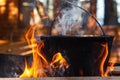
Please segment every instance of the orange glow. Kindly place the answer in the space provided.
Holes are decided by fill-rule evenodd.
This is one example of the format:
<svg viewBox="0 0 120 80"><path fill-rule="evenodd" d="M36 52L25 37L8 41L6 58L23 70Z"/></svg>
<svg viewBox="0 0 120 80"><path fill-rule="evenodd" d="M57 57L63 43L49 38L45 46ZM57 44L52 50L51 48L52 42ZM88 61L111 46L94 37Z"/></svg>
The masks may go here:
<svg viewBox="0 0 120 80"><path fill-rule="evenodd" d="M86 25L88 29L94 29L96 26L96 21L91 17L89 17L88 20L88 24Z"/></svg>
<svg viewBox="0 0 120 80"><path fill-rule="evenodd" d="M29 69L26 61L25 62L25 68L24 73L19 77L30 77L31 73L30 75L30 67Z"/></svg>
<svg viewBox="0 0 120 80"><path fill-rule="evenodd" d="M101 46L103 46L103 50L102 48L101 52L103 55L102 62L101 60L100 67L100 73L102 77L106 77L110 74L108 73L114 69L114 66L115 62L111 61L113 62L110 62L109 68L108 66L105 72L104 69L104 64L106 59L108 55L108 43L106 43Z"/></svg>
<svg viewBox="0 0 120 80"><path fill-rule="evenodd" d="M0 0L0 14L4 14L6 10L6 0Z"/></svg>
<svg viewBox="0 0 120 80"><path fill-rule="evenodd" d="M53 64L58 63L58 68L63 68L61 67L67 68L69 67L66 60L63 58L60 52L54 55L51 63L48 62L45 55L44 54L43 52L42 54L41 48L44 47L44 42L42 41L37 42L35 38L35 36L36 32L35 32L37 28L37 26L34 26L30 27L30 28L26 34L26 38L29 45L32 46L33 59L32 66L28 66L26 61L25 64L25 69L23 73L23 74L20 75L20 78L31 78L35 77L33 78L42 77L48 76L46 75L49 74L52 76L54 75L50 73L52 73L52 69L56 66Z"/></svg>
<svg viewBox="0 0 120 80"><path fill-rule="evenodd" d="M106 71L104 75L106 77L110 74L108 73L114 70L114 65L116 61L114 60L113 60L108 63L110 63L109 66L108 66Z"/></svg>
<svg viewBox="0 0 120 80"><path fill-rule="evenodd" d="M15 20L18 16L18 9L14 2L10 2L12 3L9 3L8 7L9 5L9 9L7 10L9 10L8 19L11 20Z"/></svg>
<svg viewBox="0 0 120 80"><path fill-rule="evenodd" d="M28 44L32 46L33 60L33 62L31 68L27 68L29 67L26 65L24 73L19 77L35 77L46 76L44 70L45 65L49 64L48 63L47 61L40 51L40 50L44 45L42 41L38 43L40 44L37 44L35 37L35 32L36 26L34 26L30 27L30 28L26 34L26 37ZM36 47L35 45L36 43Z"/></svg>
<svg viewBox="0 0 120 80"><path fill-rule="evenodd" d="M62 56L60 52L59 52L53 56L51 66L54 68L58 68L63 66L64 64L65 68L68 68L69 66L67 62ZM57 65L56 66L56 64L57 64Z"/></svg>
<svg viewBox="0 0 120 80"><path fill-rule="evenodd" d="M0 9L0 14L4 14L6 10L6 7L5 6L1 6Z"/></svg>
<svg viewBox="0 0 120 80"><path fill-rule="evenodd" d="M0 5L6 5L6 0L0 0Z"/></svg>
<svg viewBox="0 0 120 80"><path fill-rule="evenodd" d="M101 54L104 54L102 60L100 64L100 72L102 77L105 77L106 76L104 72L105 72L104 69L104 64L106 59L108 55L108 44L106 43L102 45L103 47L102 51L101 49Z"/></svg>

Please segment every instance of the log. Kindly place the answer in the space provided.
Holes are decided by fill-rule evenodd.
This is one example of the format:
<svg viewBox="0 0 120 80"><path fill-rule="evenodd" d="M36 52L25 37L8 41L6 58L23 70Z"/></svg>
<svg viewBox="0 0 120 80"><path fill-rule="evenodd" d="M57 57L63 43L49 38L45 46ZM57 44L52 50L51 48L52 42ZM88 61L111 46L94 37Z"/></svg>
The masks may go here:
<svg viewBox="0 0 120 80"><path fill-rule="evenodd" d="M26 41L20 41L22 42L17 42L9 43L2 45L0 45L0 53L9 54L18 55L22 55L31 54L32 53L31 49L32 50L29 45L28 45ZM29 50L29 54L28 52Z"/></svg>

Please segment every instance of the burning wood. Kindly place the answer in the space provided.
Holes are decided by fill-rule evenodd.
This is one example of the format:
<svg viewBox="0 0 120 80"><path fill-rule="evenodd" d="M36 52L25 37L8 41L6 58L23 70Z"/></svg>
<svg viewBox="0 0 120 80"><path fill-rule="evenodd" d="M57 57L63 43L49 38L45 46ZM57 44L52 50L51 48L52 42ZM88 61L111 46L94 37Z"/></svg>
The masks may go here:
<svg viewBox="0 0 120 80"><path fill-rule="evenodd" d="M31 46L32 50L32 63L31 61L29 66L29 60L25 60L25 68L22 74L18 76L20 77L18 78L30 78L49 77L53 77L60 76L58 77L69 76L106 76L108 73L108 71L106 71L107 65L108 67L108 63L110 52L110 51L112 44L113 37L109 36L66 36L68 34L73 35L72 31L75 32L77 31L77 35L81 35L84 33L79 33L80 31L78 30L82 29L81 25L81 17L77 17L79 16L79 13L76 13L76 15L70 14L68 13L71 13L71 10L68 10L66 15L66 11L65 10L65 15L63 15L59 21L61 23L55 24L55 28L56 28L61 31L57 33L59 33L65 36L63 36L44 36L38 33L37 32L38 26L31 26L26 35L26 38L29 46ZM40 28L44 28L42 27L45 25L41 24L39 26ZM72 11L76 12L76 10L74 7ZM29 47L25 45L24 49ZM42 18L42 19L46 19L46 17Z"/></svg>
<svg viewBox="0 0 120 80"><path fill-rule="evenodd" d="M32 26L28 31L26 35L26 39L27 39L29 45L33 45L32 48L33 52L32 50L33 56L33 62L30 68L27 64L26 62L25 66L26 64L25 70L21 76L20 74L20 78L26 77L30 78L28 77L42 77L47 76L51 75L49 76L54 76L54 73L52 69L56 68L57 69L60 70L58 69L64 68L68 68L68 65L66 61L62 56L61 53L56 53L58 54L54 55L51 63L49 63L44 54L42 51L42 49L44 46L44 42L41 41L37 42L35 36L36 33L35 32L37 27L35 25L34 27ZM58 70L54 71L56 72ZM64 74L64 71L63 72Z"/></svg>

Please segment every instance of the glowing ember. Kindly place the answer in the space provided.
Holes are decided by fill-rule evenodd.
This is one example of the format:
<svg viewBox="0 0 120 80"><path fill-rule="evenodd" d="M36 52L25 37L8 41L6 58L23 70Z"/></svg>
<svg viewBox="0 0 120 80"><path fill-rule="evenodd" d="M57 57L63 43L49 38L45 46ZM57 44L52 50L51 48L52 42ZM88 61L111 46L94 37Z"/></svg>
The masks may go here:
<svg viewBox="0 0 120 80"><path fill-rule="evenodd" d="M29 45L33 45L32 47L33 57L33 61L32 66L28 66L27 62L25 62L25 69L22 75L20 75L20 78L24 78L35 77L33 78L41 77L50 76L54 76L55 72L53 71L55 67L56 70L57 69L64 68L66 69L70 66L66 63L68 62L63 58L61 53L59 52L53 56L52 62L50 63L48 62L44 54L44 52L43 54L41 48L44 47L44 42L40 41L39 40L38 44L35 38L35 32L37 27L35 26L33 27L31 27L28 31L26 35L26 39L27 39Z"/></svg>

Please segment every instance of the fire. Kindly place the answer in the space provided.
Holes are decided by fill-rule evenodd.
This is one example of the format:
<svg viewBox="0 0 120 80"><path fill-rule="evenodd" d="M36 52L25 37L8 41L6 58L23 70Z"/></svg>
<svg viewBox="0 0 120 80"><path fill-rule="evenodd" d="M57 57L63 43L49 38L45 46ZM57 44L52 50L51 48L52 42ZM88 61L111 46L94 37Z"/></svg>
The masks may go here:
<svg viewBox="0 0 120 80"><path fill-rule="evenodd" d="M112 58L109 62L109 66L108 66L106 71L104 75L105 77L109 76L109 72L110 73L114 70L114 66L116 62L116 58L114 59Z"/></svg>
<svg viewBox="0 0 120 80"><path fill-rule="evenodd" d="M54 73L53 69L55 68L56 64L60 67L59 68L65 67L63 68L68 68L68 65L66 60L65 60L60 52L56 53L53 57L52 62L48 62L47 58L44 53L43 53L41 49L44 47L44 43L43 41L39 41L36 39L36 35L40 35L39 36L43 34L38 34L42 32L38 32L38 29L41 28L45 27L42 25L44 24L40 24L39 23L39 27L38 25L34 23L36 25L31 26L29 30L27 32L25 36L28 43L32 48L33 57L33 61L31 66L30 67L27 63L27 61L25 61L25 68L24 72L20 75L20 78L26 78L35 77L33 78L39 77L50 76L55 76L53 75ZM38 13L40 20L37 21L40 23L43 19L44 21L47 17L48 19L48 17L45 12L43 5L38 1L37 3L37 7ZM34 12L32 16L33 18L34 19L35 19Z"/></svg>
<svg viewBox="0 0 120 80"><path fill-rule="evenodd" d="M51 63L48 62L46 57L42 51L41 48L45 47L44 46L44 42L42 41L37 42L36 38L35 37L36 32L35 34L35 32L37 27L35 26L31 26L26 35L26 37L28 44L32 46L33 59L32 66L28 66L27 62L25 60L25 69L23 73L23 74L20 75L20 78L29 78L33 77L35 78L40 77L44 77L48 75L49 74L50 76L54 76L53 74L55 73L51 70L57 67L58 69L63 67L67 69L69 66L67 63L67 62L63 57L61 53L59 52L54 55Z"/></svg>
<svg viewBox="0 0 120 80"><path fill-rule="evenodd" d="M58 53L54 55L52 59L52 63L50 65L54 68L58 68L63 66L64 65L67 69L69 66L67 63L67 62L62 56L60 52L58 52Z"/></svg>
<svg viewBox="0 0 120 80"><path fill-rule="evenodd" d="M26 75L26 77L30 77L31 73L30 75L30 67L29 69L26 61L25 62L25 68L24 73L19 77L22 77Z"/></svg>
<svg viewBox="0 0 120 80"><path fill-rule="evenodd" d="M101 46L103 46L103 50L102 48L101 53L105 54L103 56L103 58L100 65L100 70L101 76L105 77L103 76L105 76L104 69L104 64L106 59L108 55L108 44L106 43Z"/></svg>
<svg viewBox="0 0 120 80"><path fill-rule="evenodd" d="M103 50L102 48L101 52L104 53L103 58L100 64L100 72L102 77L107 77L109 74L109 72L114 70L114 67L115 61L111 61L109 65L109 68L108 66L105 72L104 69L104 64L106 59L108 55L108 43L106 43L101 46L103 46Z"/></svg>

